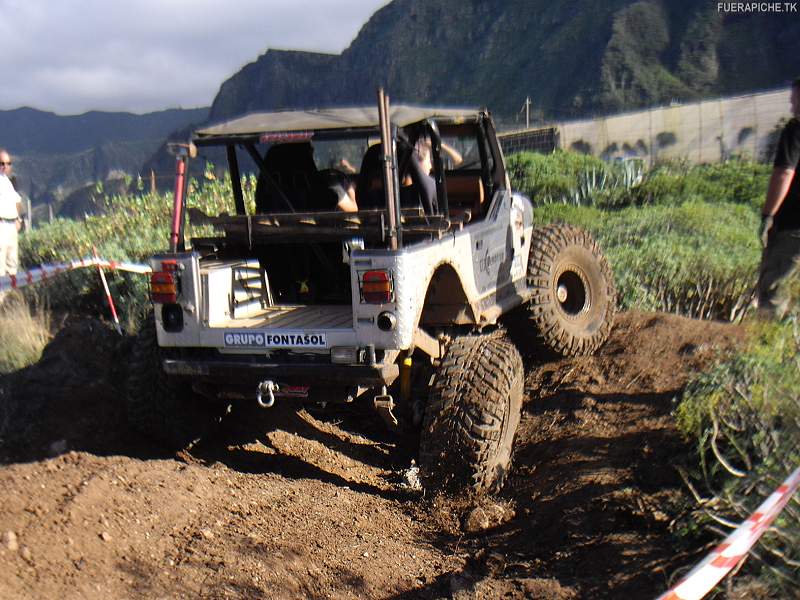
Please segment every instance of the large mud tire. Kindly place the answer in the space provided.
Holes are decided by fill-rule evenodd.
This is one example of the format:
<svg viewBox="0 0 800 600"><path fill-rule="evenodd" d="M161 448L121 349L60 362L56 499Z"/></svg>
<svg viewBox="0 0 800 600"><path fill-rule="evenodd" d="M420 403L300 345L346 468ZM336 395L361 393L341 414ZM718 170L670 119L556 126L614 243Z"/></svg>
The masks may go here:
<svg viewBox="0 0 800 600"><path fill-rule="evenodd" d="M572 357L592 354L605 343L611 332L616 311L616 294L613 275L608 262L597 243L587 231L569 225L557 224L534 229L528 265L528 284L534 293L528 307L528 316L533 325L533 342L536 347L544 349L558 356Z"/></svg>
<svg viewBox="0 0 800 600"><path fill-rule="evenodd" d="M185 382L185 389L165 374L161 366L161 351L158 345L153 314L151 312L144 321L133 344L125 387L126 410L129 424L141 433L171 450L179 450L189 448L215 430L226 410L225 406L213 404L205 398L192 394L189 382Z"/></svg>
<svg viewBox="0 0 800 600"><path fill-rule="evenodd" d="M420 473L425 489L455 492L470 489L477 493L499 490L504 481L510 465L514 435L519 424L524 384L524 371L521 358L515 346L502 335L459 336L452 341L435 375L424 417L420 440Z"/></svg>

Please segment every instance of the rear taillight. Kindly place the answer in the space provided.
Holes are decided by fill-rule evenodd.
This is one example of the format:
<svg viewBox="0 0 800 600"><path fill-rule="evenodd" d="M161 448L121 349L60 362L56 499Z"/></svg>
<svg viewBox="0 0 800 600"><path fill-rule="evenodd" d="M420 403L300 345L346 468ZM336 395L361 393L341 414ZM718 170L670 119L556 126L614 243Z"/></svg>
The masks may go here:
<svg viewBox="0 0 800 600"><path fill-rule="evenodd" d="M392 301L393 293L393 284L391 276L388 271L381 270L365 271L361 277L360 286L362 302L380 304Z"/></svg>
<svg viewBox="0 0 800 600"><path fill-rule="evenodd" d="M155 303L159 303L164 304L176 302L178 293L177 284L174 274L170 272L155 272L151 274L150 283L151 300Z"/></svg>

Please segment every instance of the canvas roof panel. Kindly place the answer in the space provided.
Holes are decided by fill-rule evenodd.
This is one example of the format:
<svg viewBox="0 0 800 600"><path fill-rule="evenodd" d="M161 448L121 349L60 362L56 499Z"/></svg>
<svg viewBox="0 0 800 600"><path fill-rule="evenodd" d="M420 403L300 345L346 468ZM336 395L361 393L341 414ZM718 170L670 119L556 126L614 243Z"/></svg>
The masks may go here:
<svg viewBox="0 0 800 600"><path fill-rule="evenodd" d="M377 107L354 107L296 111L261 112L248 114L226 121L214 124L196 131L195 137L201 139L215 137L242 136L255 136L266 133L339 129L377 128L379 124ZM480 112L476 109L464 108L444 108L395 105L390 107L391 121L401 127L430 118L436 117L457 120L474 118Z"/></svg>

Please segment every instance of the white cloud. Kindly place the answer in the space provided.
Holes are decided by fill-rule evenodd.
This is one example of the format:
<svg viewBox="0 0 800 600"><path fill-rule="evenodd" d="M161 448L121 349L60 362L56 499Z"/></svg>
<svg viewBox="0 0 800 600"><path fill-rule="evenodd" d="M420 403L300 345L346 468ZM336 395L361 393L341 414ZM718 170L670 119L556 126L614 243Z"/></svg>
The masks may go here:
<svg viewBox="0 0 800 600"><path fill-rule="evenodd" d="M142 112L179 107L209 106L221 83L243 66L270 48L295 49L338 53L346 48L369 17L388 0L227 0L126 0L0 0L0 57L3 61L0 110L27 106L69 115L90 110L123 110Z"/></svg>

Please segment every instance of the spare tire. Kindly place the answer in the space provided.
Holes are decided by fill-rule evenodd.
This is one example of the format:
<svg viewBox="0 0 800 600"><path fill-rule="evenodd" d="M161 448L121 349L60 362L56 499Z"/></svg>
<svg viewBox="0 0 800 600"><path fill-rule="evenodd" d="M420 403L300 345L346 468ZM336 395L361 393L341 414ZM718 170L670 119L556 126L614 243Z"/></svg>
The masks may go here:
<svg viewBox="0 0 800 600"><path fill-rule="evenodd" d="M588 232L570 225L556 224L534 229L528 265L527 282L533 293L528 309L529 320L533 323L533 340L535 345L560 356L578 356L593 354L609 338L616 311L616 294L612 271L598 244Z"/></svg>
<svg viewBox="0 0 800 600"><path fill-rule="evenodd" d="M510 465L513 441L520 419L524 379L522 360L515 346L502 335L459 336L453 340L434 376L420 436L420 476L426 489L453 491L471 489L478 493L497 490L502 486Z"/></svg>

